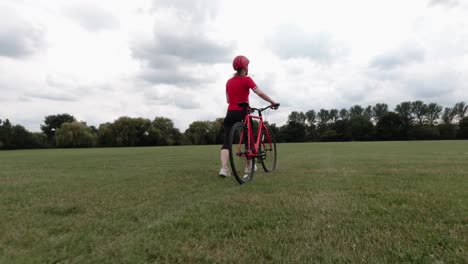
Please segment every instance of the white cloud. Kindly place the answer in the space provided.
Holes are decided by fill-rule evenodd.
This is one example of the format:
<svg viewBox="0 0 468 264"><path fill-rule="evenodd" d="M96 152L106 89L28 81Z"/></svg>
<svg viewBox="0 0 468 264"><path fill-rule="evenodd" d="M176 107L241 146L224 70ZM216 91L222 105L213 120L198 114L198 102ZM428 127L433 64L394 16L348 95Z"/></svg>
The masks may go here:
<svg viewBox="0 0 468 264"><path fill-rule="evenodd" d="M468 99L468 92L463 86L468 80L468 27L467 4L462 1L450 0L379 1L369 0L346 2L336 0L306 2L299 0L284 2L267 1L163 0L102 1L80 0L63 1L55 0L42 1L30 0L15 1L5 0L0 11L0 118L24 125L32 131L37 131L47 114L68 113L93 125L112 121L123 115L152 119L156 116L167 116L183 131L194 120L212 120L225 114L225 82L232 74L231 59L238 54L247 55L251 61L249 70L257 84L274 99L282 104L281 110L270 112L269 121L284 124L290 111L301 111L349 107L356 104L365 105L386 102L391 108L400 102L419 99L450 105ZM253 105L265 105L264 101L252 93L251 100Z"/></svg>
<svg viewBox="0 0 468 264"><path fill-rule="evenodd" d="M458 0L430 0L429 5L434 6L445 6L452 7L460 5L460 1Z"/></svg>
<svg viewBox="0 0 468 264"><path fill-rule="evenodd" d="M326 32L320 32L312 34L307 33L295 25L283 25L283 26L274 31L274 33L266 39L266 43L281 59L302 58L307 58L321 64L330 64L343 57L346 56L347 50L343 43L333 39L330 33Z"/></svg>
<svg viewBox="0 0 468 264"><path fill-rule="evenodd" d="M153 10L157 12L162 9L169 9L176 13L177 17L181 18L188 19L193 23L203 23L211 18L216 17L219 5L219 1L215 0L193 0L189 1L185 0L153 0Z"/></svg>
<svg viewBox="0 0 468 264"><path fill-rule="evenodd" d="M401 47L395 50L390 51L384 54L376 56L371 62L371 67L372 67L384 70L388 69L392 69L396 67L403 67L409 64L416 63L422 63L425 58L425 52L422 46L412 43Z"/></svg>
<svg viewBox="0 0 468 264"><path fill-rule="evenodd" d="M23 18L13 9L0 6L2 10L2 14L0 17L0 56L15 58L22 58L35 53L39 51L44 45L45 32L41 25L36 25L32 22L28 21Z"/></svg>
<svg viewBox="0 0 468 264"><path fill-rule="evenodd" d="M101 7L96 5L96 3L77 3L64 7L64 14L69 17L76 21L81 26L85 29L91 31L98 31L118 28L120 24L118 19L115 17L108 11Z"/></svg>
<svg viewBox="0 0 468 264"><path fill-rule="evenodd" d="M209 23L216 10L216 1L171 1L159 0L153 2L152 14L154 18L154 25L150 36L133 41L131 48L133 58L141 62L141 72L137 75L142 79L153 84L196 85L209 81L204 79L200 73L192 70L201 66L208 68L213 64L228 62L232 56L233 46L233 41L226 41L218 37L216 30Z"/></svg>

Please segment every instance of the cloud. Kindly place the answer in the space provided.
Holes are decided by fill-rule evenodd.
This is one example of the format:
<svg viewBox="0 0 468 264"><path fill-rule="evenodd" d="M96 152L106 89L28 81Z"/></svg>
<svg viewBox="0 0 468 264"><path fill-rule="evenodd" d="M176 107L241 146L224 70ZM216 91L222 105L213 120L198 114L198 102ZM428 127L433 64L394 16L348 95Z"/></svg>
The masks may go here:
<svg viewBox="0 0 468 264"><path fill-rule="evenodd" d="M93 32L112 29L119 27L119 20L115 17L109 12L101 7L89 4L82 3L68 6L64 9L65 16L66 15L75 21L82 27L87 30Z"/></svg>
<svg viewBox="0 0 468 264"><path fill-rule="evenodd" d="M156 11L165 8L173 9L179 16L183 16L189 19L194 23L202 23L211 18L215 17L217 13L219 5L219 1L215 0L189 0L191 1L183 0L153 0L153 10Z"/></svg>
<svg viewBox="0 0 468 264"><path fill-rule="evenodd" d="M403 81L405 85L405 89L416 98L429 99L427 98L435 99L452 94L454 92L458 89L463 89L461 75L454 69L448 66L447 68L438 68L434 66L430 69L422 70L413 69L412 71L407 71L403 76Z"/></svg>
<svg viewBox="0 0 468 264"><path fill-rule="evenodd" d="M370 80L375 83L378 91L384 87L389 91L381 93L381 97L388 99L391 94L396 94L400 101L411 100L429 100L439 102L448 102L451 100L458 100L454 94L463 90L463 76L459 70L449 62L439 62L430 62L423 64L414 64L403 67L390 70L370 69L367 74Z"/></svg>
<svg viewBox="0 0 468 264"><path fill-rule="evenodd" d="M174 101L176 106L182 109L196 109L200 108L200 103L194 100L194 98L188 94L181 94L180 97L176 97Z"/></svg>
<svg viewBox="0 0 468 264"><path fill-rule="evenodd" d="M17 98L16 92L17 94L17 89L18 83L13 80L9 79L7 79L3 76L0 75L0 102L7 102L13 100Z"/></svg>
<svg viewBox="0 0 468 264"><path fill-rule="evenodd" d="M423 62L425 58L425 53L423 48L417 45L411 45L407 46L403 46L396 50L385 53L375 57L371 62L369 67L385 70L393 69L397 67L407 65L412 63L416 63Z"/></svg>
<svg viewBox="0 0 468 264"><path fill-rule="evenodd" d="M175 32L161 32L155 31L151 41L141 43L132 49L133 55L135 58L148 61L152 67L163 67L170 66L172 67L184 62L199 64L207 64L220 62L224 62L228 59L232 49L232 45L224 45L220 44L215 40L211 39L199 32L190 33L186 31L182 34Z"/></svg>
<svg viewBox="0 0 468 264"><path fill-rule="evenodd" d="M224 41L217 37L218 33L209 22L210 18L216 9L215 1L173 1L159 0L154 2L154 26L152 34L149 38L134 41L131 46L132 57L141 62L141 71L137 77L153 84L171 84L176 85L185 84L198 85L206 81L200 78L200 71L206 71L215 64L228 62L232 56L234 45L232 41Z"/></svg>
<svg viewBox="0 0 468 264"><path fill-rule="evenodd" d="M176 85L183 84L188 84L197 85L207 81L199 77L201 72L210 68L213 64L226 62L230 59L232 47L228 46L219 45L216 41L203 36L187 35L182 36L173 34L164 33L160 34L155 31L153 40L140 42L133 45L132 50L132 56L141 62L142 68L139 74L137 74L138 78L154 84L172 84Z"/></svg>
<svg viewBox="0 0 468 264"><path fill-rule="evenodd" d="M180 109L184 110L199 109L201 105L200 104L197 98L197 94L194 94L194 92L189 90L185 90L171 84L159 84L154 86L145 88L144 95L143 95L146 100L150 105L156 103L159 105L174 106Z"/></svg>
<svg viewBox="0 0 468 264"><path fill-rule="evenodd" d="M169 67L167 68L146 68L141 71L137 76L139 78L149 83L156 84L163 84L182 85L187 84L185 85L201 82L202 80L192 77L189 73L185 73L180 69Z"/></svg>
<svg viewBox="0 0 468 264"><path fill-rule="evenodd" d="M176 87L172 85L161 84L151 87L147 87L144 91L143 96L147 103L150 104L165 105L169 105L173 103L173 92Z"/></svg>
<svg viewBox="0 0 468 264"><path fill-rule="evenodd" d="M77 102L87 97L93 96L102 91L107 92L113 89L107 84L97 83L88 83L85 81L79 80L70 76L54 74L55 75L48 75L42 83L38 84L33 88L23 88L24 92L20 99L24 101L37 100L61 101L68 102Z"/></svg>
<svg viewBox="0 0 468 264"><path fill-rule="evenodd" d="M355 104L365 105L385 102L392 106L403 101L419 99L451 105L467 97L467 89L463 86L468 80L464 73L468 71L468 24L465 1L442 1L428 0L387 4L381 3L369 4L366 9L349 3L338 11L335 3L321 2L310 8L300 1L278 4L264 1L174 0L101 1L81 0L63 1L5 0L0 6L0 113L15 120L40 120L35 123L28 122L37 130L45 115L66 112L95 125L113 120L123 115L149 117L166 116L172 119L179 128L187 127L192 121L221 116L225 113L225 82L232 74L231 59L238 54L246 54L251 60L251 71L257 84L271 97L282 104L280 111L271 112L272 120L280 124L286 122L289 112L349 107ZM251 93L251 103L260 106L266 102ZM338 19L329 17L329 12L336 12Z"/></svg>
<svg viewBox="0 0 468 264"><path fill-rule="evenodd" d="M79 97L59 92L41 91L43 92L34 92L26 94L24 97L21 97L21 100L28 101L32 99L39 99L55 101L71 102L75 102L79 100Z"/></svg>
<svg viewBox="0 0 468 264"><path fill-rule="evenodd" d="M335 40L330 33L324 32L315 33L313 34L304 32L303 30L296 26L290 25L284 25L278 29L265 39L266 45L267 46L282 59L306 58L321 64L330 64L338 59L347 55L347 48L342 44Z"/></svg>
<svg viewBox="0 0 468 264"><path fill-rule="evenodd" d="M458 0L430 0L429 5L430 6L441 6L452 7L460 5L460 1Z"/></svg>
<svg viewBox="0 0 468 264"><path fill-rule="evenodd" d="M0 18L0 56L15 58L23 58L38 52L44 45L45 34L43 29L39 26L21 19L13 10L6 8Z"/></svg>

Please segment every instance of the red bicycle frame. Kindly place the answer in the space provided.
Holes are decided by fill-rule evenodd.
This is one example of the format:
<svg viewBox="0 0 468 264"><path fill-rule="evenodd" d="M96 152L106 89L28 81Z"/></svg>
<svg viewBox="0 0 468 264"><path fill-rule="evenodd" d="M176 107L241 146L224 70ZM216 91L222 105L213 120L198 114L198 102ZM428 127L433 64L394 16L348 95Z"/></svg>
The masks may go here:
<svg viewBox="0 0 468 264"><path fill-rule="evenodd" d="M247 147L246 145L247 153L247 158L249 159L258 157L262 157L260 152L259 154L260 144L264 144L262 149L266 149L265 143L269 145L270 149L273 148L271 139L270 134L265 124L264 124L261 112L263 109L248 108L248 111L244 119L244 123L247 128ZM255 141L252 124L253 119L259 120L259 123L257 131L257 136ZM262 141L262 132L264 129L267 139ZM256 109L260 114L257 116L251 115ZM240 142L244 142L243 141L244 134L242 134L240 138ZM241 149L241 144L238 147L238 154ZM251 147L253 143L253 148Z"/></svg>

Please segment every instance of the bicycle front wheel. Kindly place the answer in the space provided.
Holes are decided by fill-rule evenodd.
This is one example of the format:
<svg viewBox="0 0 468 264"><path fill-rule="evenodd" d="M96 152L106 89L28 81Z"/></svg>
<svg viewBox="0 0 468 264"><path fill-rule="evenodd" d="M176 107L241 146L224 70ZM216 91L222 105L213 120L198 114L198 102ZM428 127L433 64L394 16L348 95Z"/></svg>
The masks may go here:
<svg viewBox="0 0 468 264"><path fill-rule="evenodd" d="M275 170L276 166L277 158L277 152L276 143L274 139L270 129L265 125L266 126L262 129L261 140L259 150L259 161L262 165L263 168L265 172L270 172L274 170Z"/></svg>
<svg viewBox="0 0 468 264"><path fill-rule="evenodd" d="M231 168L232 172L239 184L243 184L253 179L255 160L256 159L248 157L248 130L246 125L241 122L237 122L232 128L230 132L229 141L229 153Z"/></svg>

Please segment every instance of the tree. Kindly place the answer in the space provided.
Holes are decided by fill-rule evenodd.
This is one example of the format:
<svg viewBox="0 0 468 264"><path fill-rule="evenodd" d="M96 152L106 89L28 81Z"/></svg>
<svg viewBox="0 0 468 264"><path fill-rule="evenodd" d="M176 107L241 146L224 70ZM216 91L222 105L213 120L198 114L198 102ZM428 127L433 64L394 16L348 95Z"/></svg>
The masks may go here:
<svg viewBox="0 0 468 264"><path fill-rule="evenodd" d="M174 127L174 124L171 119L164 117L156 117L151 124L153 129L149 132L150 136L154 136L151 145L179 145L181 142L182 135L178 129Z"/></svg>
<svg viewBox="0 0 468 264"><path fill-rule="evenodd" d="M11 144L12 130L12 126L8 118L4 121L2 121L0 118L0 148L4 148L6 149L11 148Z"/></svg>
<svg viewBox="0 0 468 264"><path fill-rule="evenodd" d="M32 137L34 141L34 148L43 148L47 147L47 138L45 134L41 132L34 132L30 134L32 134Z"/></svg>
<svg viewBox="0 0 468 264"><path fill-rule="evenodd" d="M370 106L367 106L364 110L362 115L369 121L371 121L373 116L372 107L373 106L368 105Z"/></svg>
<svg viewBox="0 0 468 264"><path fill-rule="evenodd" d="M12 140L11 142L14 147L18 149L31 148L35 148L38 146L38 142L35 141L33 134L26 130L23 126L19 125L15 125L12 129Z"/></svg>
<svg viewBox="0 0 468 264"><path fill-rule="evenodd" d="M211 121L209 124L209 129L210 143L208 144L222 144L224 134L221 138L222 133L220 132L224 131L223 125L221 121L220 123L219 120L214 120L216 121Z"/></svg>
<svg viewBox="0 0 468 264"><path fill-rule="evenodd" d="M76 121L75 117L66 113L63 114L53 115L46 116L45 118L44 125L39 126L43 132L47 137L49 141L52 145L55 144L55 133L58 128L64 123L69 122L76 122Z"/></svg>
<svg viewBox="0 0 468 264"><path fill-rule="evenodd" d="M320 109L320 110L317 115L318 121L318 125L319 129L323 129L327 124L330 119L330 114L328 110L324 109Z"/></svg>
<svg viewBox="0 0 468 264"><path fill-rule="evenodd" d="M107 122L108 123L100 124L100 125L98 129L98 145L100 146L107 147L116 146L116 136L114 135L114 131L111 123Z"/></svg>
<svg viewBox="0 0 468 264"><path fill-rule="evenodd" d="M339 116L341 120L348 120L350 116L350 114L348 110L344 108L339 111Z"/></svg>
<svg viewBox="0 0 468 264"><path fill-rule="evenodd" d="M143 146L147 141L148 132L151 127L151 121L148 119L141 118L119 117L111 126L112 130L112 134L114 137L113 146Z"/></svg>
<svg viewBox="0 0 468 264"><path fill-rule="evenodd" d="M453 108L447 107L445 107L441 117L443 124L440 124L438 127L441 139L455 139L457 136L457 127L454 123L455 120L458 114L460 109L463 110L462 104L457 103Z"/></svg>
<svg viewBox="0 0 468 264"><path fill-rule="evenodd" d="M442 116L442 121L446 124L451 124L454 120L457 114L457 110L454 108L445 107Z"/></svg>
<svg viewBox="0 0 468 264"><path fill-rule="evenodd" d="M310 125L314 125L316 121L316 112L314 110L310 110L305 113L306 119L306 120L309 124Z"/></svg>
<svg viewBox="0 0 468 264"><path fill-rule="evenodd" d="M268 121L265 121L265 122L268 127L270 131L270 133L272 137L275 141L276 142L280 142L279 134L280 128L277 127L275 123L269 124Z"/></svg>
<svg viewBox="0 0 468 264"><path fill-rule="evenodd" d="M321 134L320 139L322 141L348 141L352 140L352 133L350 123L350 121L345 119L341 119L330 125L326 131Z"/></svg>
<svg viewBox="0 0 468 264"><path fill-rule="evenodd" d="M310 110L305 113L306 116L306 120L308 124L309 125L305 127L305 136L304 140L307 141L313 141L317 139L318 137L317 128L316 130L316 125L317 119L316 121L317 116L316 112L314 110Z"/></svg>
<svg viewBox="0 0 468 264"><path fill-rule="evenodd" d="M305 131L305 136L304 140L309 142L312 141L316 141L319 137L316 125L315 124L311 124L308 126L306 126Z"/></svg>
<svg viewBox="0 0 468 264"><path fill-rule="evenodd" d="M388 105L384 103L377 103L376 105L372 107L372 115L376 123L378 123L382 118L382 117L388 113Z"/></svg>
<svg viewBox="0 0 468 264"><path fill-rule="evenodd" d="M217 118L214 122L218 125L219 129L218 128L218 133L216 137L216 141L215 144L222 144L224 141L224 118ZM277 129L275 125L276 124L272 124L273 127L274 125L274 129ZM269 123L267 121L263 121L267 124Z"/></svg>
<svg viewBox="0 0 468 264"><path fill-rule="evenodd" d="M334 123L335 123L336 119L337 121L339 117L339 110L337 109L331 109L329 112L329 117L331 122Z"/></svg>
<svg viewBox="0 0 468 264"><path fill-rule="evenodd" d="M309 126L306 125L306 120L310 120L314 119L315 112L308 111L308 117L305 113L293 111L288 117L288 121L287 121L286 125L282 126L279 131L279 136L280 140L288 142L304 142L306 139L306 132L307 128L313 126L313 123Z"/></svg>
<svg viewBox="0 0 468 264"><path fill-rule="evenodd" d="M372 122L365 117L363 116L353 116L349 121L353 140L364 141L369 141L374 139L375 130L373 125Z"/></svg>
<svg viewBox="0 0 468 264"><path fill-rule="evenodd" d="M61 125L57 130L55 134L56 140L56 145L59 147L70 147L72 148L91 147L96 143L96 137L93 133L91 129L84 123L80 122L66 122Z"/></svg>
<svg viewBox="0 0 468 264"><path fill-rule="evenodd" d="M402 120L401 121L401 116L393 112L388 112L382 116L376 125L376 138L379 140L400 140L405 139L405 133L404 124Z"/></svg>
<svg viewBox="0 0 468 264"><path fill-rule="evenodd" d="M468 116L460 120L459 124L458 137L458 138L463 139L468 139Z"/></svg>
<svg viewBox="0 0 468 264"><path fill-rule="evenodd" d="M444 123L437 126L438 131L439 129L440 139L449 140L456 139L457 135L457 127L455 124L449 123Z"/></svg>
<svg viewBox="0 0 468 264"><path fill-rule="evenodd" d="M465 102L459 102L455 104L454 108L453 108L456 113L456 115L460 120L464 118L468 113L468 105L465 104Z"/></svg>
<svg viewBox="0 0 468 264"><path fill-rule="evenodd" d="M411 127L408 133L408 139L411 140L435 140L440 138L440 131L436 127L427 125L419 125L419 124L412 127Z"/></svg>
<svg viewBox="0 0 468 264"><path fill-rule="evenodd" d="M364 109L359 105L355 105L350 108L349 113L350 118L356 117L358 116L362 116L364 111Z"/></svg>
<svg viewBox="0 0 468 264"><path fill-rule="evenodd" d="M418 100L411 103L411 111L414 116L415 116L417 120L419 125L422 125L425 117L427 113L427 105L423 102L419 100Z"/></svg>
<svg viewBox="0 0 468 264"><path fill-rule="evenodd" d="M186 144L203 145L210 144L215 144L218 133L219 135L220 126L217 122L205 121L195 121L189 125L189 128L185 131L184 136Z"/></svg>
<svg viewBox="0 0 468 264"><path fill-rule="evenodd" d="M13 149L36 148L42 145L40 143L36 138L33 133L31 133L24 128L23 126L19 125L12 125L8 119L4 121L0 120L0 149Z"/></svg>
<svg viewBox="0 0 468 264"><path fill-rule="evenodd" d="M400 116L401 120L406 127L408 128L412 125L413 121L412 112L412 106L411 102L407 101L409 102L403 102L399 104L395 107L395 112Z"/></svg>
<svg viewBox="0 0 468 264"><path fill-rule="evenodd" d="M93 125L89 126L90 131L91 129L92 134L96 135L97 137L98 133L98 129L94 126Z"/></svg>
<svg viewBox="0 0 468 264"><path fill-rule="evenodd" d="M429 125L433 126L436 120L440 117L440 113L442 112L443 107L439 105L436 103L429 103L427 107L427 119L429 123Z"/></svg>
<svg viewBox="0 0 468 264"><path fill-rule="evenodd" d="M288 117L288 123L293 122L299 123L300 124L304 124L304 126L307 119L307 116L302 112L293 111Z"/></svg>
<svg viewBox="0 0 468 264"><path fill-rule="evenodd" d="M281 141L288 142L304 142L306 137L306 126L303 124L296 122L288 122L287 124L281 127L280 126L279 135Z"/></svg>

